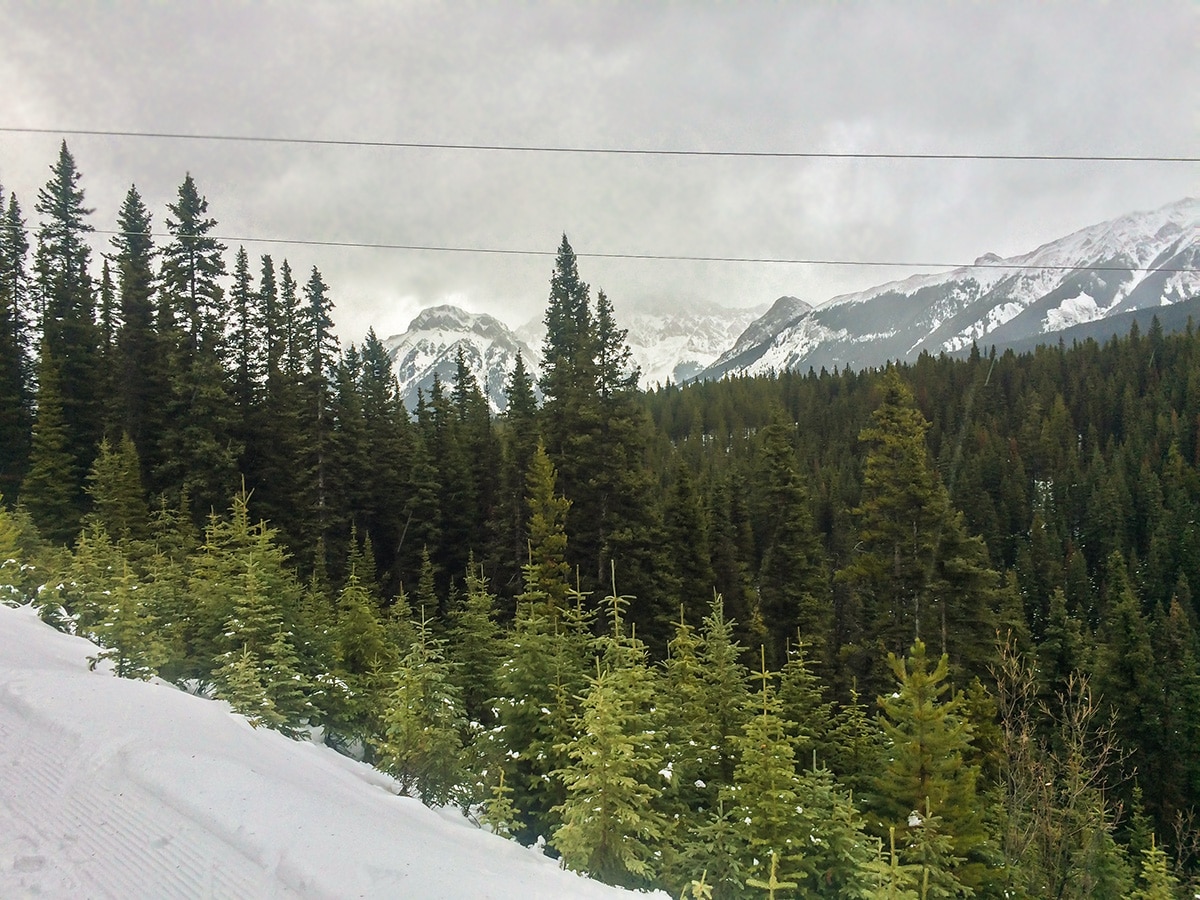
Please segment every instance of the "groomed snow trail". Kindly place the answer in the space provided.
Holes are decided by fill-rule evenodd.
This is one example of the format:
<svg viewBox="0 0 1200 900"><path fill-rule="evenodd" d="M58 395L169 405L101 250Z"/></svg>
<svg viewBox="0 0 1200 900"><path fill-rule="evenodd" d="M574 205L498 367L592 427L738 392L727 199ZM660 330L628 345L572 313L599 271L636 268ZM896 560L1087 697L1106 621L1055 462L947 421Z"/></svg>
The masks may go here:
<svg viewBox="0 0 1200 900"><path fill-rule="evenodd" d="M321 747L289 740L276 733L252 728L222 704L190 696L167 685L124 680L87 666L97 647L82 639L58 633L38 620L32 609L0 606L0 898L104 898L402 898L414 900L467 897L506 900L638 897L565 872L537 853L476 829L454 811L432 811L396 793L387 776Z"/></svg>

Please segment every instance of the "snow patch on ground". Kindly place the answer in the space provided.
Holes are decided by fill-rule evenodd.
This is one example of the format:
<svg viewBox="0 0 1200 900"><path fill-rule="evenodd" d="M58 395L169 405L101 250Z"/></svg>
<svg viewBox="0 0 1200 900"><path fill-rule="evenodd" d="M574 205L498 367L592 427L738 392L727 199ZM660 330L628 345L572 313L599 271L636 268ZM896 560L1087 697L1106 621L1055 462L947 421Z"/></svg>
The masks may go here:
<svg viewBox="0 0 1200 900"><path fill-rule="evenodd" d="M1104 316L1104 310L1099 307L1094 299L1086 293L1082 293L1075 297L1066 299L1056 308L1049 311L1042 321L1042 330L1047 332L1063 330L1072 326L1096 320Z"/></svg>
<svg viewBox="0 0 1200 900"><path fill-rule="evenodd" d="M982 338L997 328L1019 315L1025 308L1022 304L1015 302L1006 302L998 305L989 310L985 317L943 342L942 349L952 352L966 348L973 342Z"/></svg>
<svg viewBox="0 0 1200 900"><path fill-rule="evenodd" d="M478 829L459 815L428 809L412 798L397 796L394 782L382 773L321 746L292 741L275 732L255 729L225 706L162 684L120 679L87 665L99 648L84 639L53 631L28 607L0 606L0 897L165 898L487 898L503 900L578 898L589 900L635 896L559 869L555 861Z"/></svg>

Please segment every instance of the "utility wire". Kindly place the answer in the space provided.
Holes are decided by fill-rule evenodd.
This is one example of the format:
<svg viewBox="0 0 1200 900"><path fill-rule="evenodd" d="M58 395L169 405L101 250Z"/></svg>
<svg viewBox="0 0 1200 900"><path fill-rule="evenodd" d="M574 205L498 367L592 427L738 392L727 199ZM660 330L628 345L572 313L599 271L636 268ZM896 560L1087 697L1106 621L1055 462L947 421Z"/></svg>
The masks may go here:
<svg viewBox="0 0 1200 900"><path fill-rule="evenodd" d="M342 147L524 153L730 158L887 160L1002 161L1125 163L1200 163L1199 156L1066 154L858 152L848 151L760 151L681 149L651 149L620 147L570 146L383 141L279 137L243 135L82 129L59 129L0 126L0 133L41 134L127 138Z"/></svg>
<svg viewBox="0 0 1200 900"><path fill-rule="evenodd" d="M768 264L854 267L955 269L962 268L1062 271L1194 273L1200 269L1187 267L1042 265L999 262L980 262L970 263L824 259L819 258L747 257L672 254L576 252L576 257L594 259ZM501 248L322 240L243 236L205 235L205 238L231 244L267 244L421 252L463 253L515 256L554 257L558 251ZM89 233L116 236L140 236L172 240L176 237L169 233L138 233L97 229Z"/></svg>

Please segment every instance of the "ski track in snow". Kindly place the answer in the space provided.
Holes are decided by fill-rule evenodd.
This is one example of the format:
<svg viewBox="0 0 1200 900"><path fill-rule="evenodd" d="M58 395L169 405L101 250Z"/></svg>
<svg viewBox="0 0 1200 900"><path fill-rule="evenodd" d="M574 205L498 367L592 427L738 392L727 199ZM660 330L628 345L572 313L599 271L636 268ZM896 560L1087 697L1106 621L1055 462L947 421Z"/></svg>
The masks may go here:
<svg viewBox="0 0 1200 900"><path fill-rule="evenodd" d="M0 604L0 900L24 898L186 900L193 898L314 898L377 898L415 900L467 897L494 900L611 900L634 895L564 871L543 855L478 830L454 810L429 810L411 798L397 796L388 776L324 748L253 728L222 704L190 696L167 685L128 681L87 667L97 648L85 640L56 632L38 620L30 607L15 609Z"/></svg>
<svg viewBox="0 0 1200 900"><path fill-rule="evenodd" d="M4 721L0 721L0 802L25 828L4 828L5 833L18 835L12 846L0 844L0 887L5 897L18 896L145 898L288 898L296 896L237 848L216 838L139 786L129 767L129 752L121 748L111 755L89 753L79 736L45 722L11 685L0 688L0 716L25 726L19 736Z"/></svg>

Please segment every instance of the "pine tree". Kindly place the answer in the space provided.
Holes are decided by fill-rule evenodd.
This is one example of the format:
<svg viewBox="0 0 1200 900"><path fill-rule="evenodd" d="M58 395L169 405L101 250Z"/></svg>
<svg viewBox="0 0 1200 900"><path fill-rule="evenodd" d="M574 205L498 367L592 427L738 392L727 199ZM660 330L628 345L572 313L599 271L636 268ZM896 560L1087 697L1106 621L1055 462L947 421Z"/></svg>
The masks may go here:
<svg viewBox="0 0 1200 900"><path fill-rule="evenodd" d="M691 870L693 896L702 897L702 893L696 894L695 873L700 872L700 882L711 886L710 897L719 900L742 897L746 874L744 860L749 858L745 839L743 822L736 818L737 812L735 807L718 800L716 807L709 811L703 822L691 831L682 849L678 867Z"/></svg>
<svg viewBox="0 0 1200 900"><path fill-rule="evenodd" d="M674 482L667 497L664 515L665 556L671 569L673 591L683 604L688 622L698 626L707 608L707 601L714 589L716 579L709 555L710 546L706 516L697 493L690 469L681 459L677 467Z"/></svg>
<svg viewBox="0 0 1200 900"><path fill-rule="evenodd" d="M497 781L492 790L491 796L484 801L479 822L494 833L507 838L513 838L518 815L511 798L512 788L506 784L504 770L500 769Z"/></svg>
<svg viewBox="0 0 1200 900"><path fill-rule="evenodd" d="M758 676L762 683L756 701L758 711L743 725L743 733L736 742L740 756L727 800L737 805L736 816L744 820L748 849L756 862L747 868L759 881L769 872L774 878L777 862L782 862L788 880L796 874L796 859L803 851L800 842L803 836L802 807L799 800L801 790L792 743L788 738L777 695L771 686L771 675L765 670L765 662Z"/></svg>
<svg viewBox="0 0 1200 900"><path fill-rule="evenodd" d="M167 647L159 635L158 620L152 607L152 592L145 590L126 563L120 576L115 581L109 595L108 614L96 629L101 645L106 648L95 659L113 660L115 673L118 677L148 679L157 673L160 666L167 661Z"/></svg>
<svg viewBox="0 0 1200 900"><path fill-rule="evenodd" d="M494 552L499 569L494 583L501 586L516 583L527 556L526 526L528 514L525 503L527 481L533 456L538 445L537 406L532 377L526 368L520 351L505 386L505 407L498 429L501 440L501 462L496 517L497 545Z"/></svg>
<svg viewBox="0 0 1200 900"><path fill-rule="evenodd" d="M873 857L873 841L867 837L865 822L851 795L836 782L830 770L818 763L801 774L798 796L805 834L801 834L801 847L796 862L808 893L813 896L864 897L869 895Z"/></svg>
<svg viewBox="0 0 1200 900"><path fill-rule="evenodd" d="M719 786L713 774L719 770L719 753L724 737L711 713L706 694L707 684L701 658L704 644L700 634L686 621L681 608L681 617L663 663L662 707L665 711L666 754L670 777L664 792L665 807L675 820L676 837L682 839L696 822L696 818L714 807Z"/></svg>
<svg viewBox="0 0 1200 900"><path fill-rule="evenodd" d="M1173 822L1200 801L1200 759L1195 754L1179 753L1178 747L1200 747L1200 663L1198 659L1196 633L1183 602L1181 584L1164 615L1161 608L1156 619L1152 642L1159 673L1157 682L1161 685L1159 726L1161 737L1155 748L1158 752L1153 762L1153 776L1146 781L1149 801L1159 823Z"/></svg>
<svg viewBox="0 0 1200 900"><path fill-rule="evenodd" d="M1151 846L1142 852L1142 859L1137 888L1129 895L1131 900L1172 900L1176 897L1179 886L1177 879L1168 871L1168 859L1163 850L1152 841Z"/></svg>
<svg viewBox="0 0 1200 900"><path fill-rule="evenodd" d="M732 784L739 751L736 744L748 715L748 671L741 661L744 649L734 638L736 623L725 617L724 602L720 595L715 595L701 629L703 641L700 654L700 663L705 683L703 694L708 710L708 718L715 730L716 763L709 781L720 787Z"/></svg>
<svg viewBox="0 0 1200 900"><path fill-rule="evenodd" d="M958 673L985 676L992 641L996 576L987 567L986 550L979 539L967 537L961 514L952 510L947 492L930 463L924 438L928 425L895 368L888 369L881 382L883 398L873 415L873 424L861 432L859 440L868 445L864 464L862 503L855 512L859 520L859 554L838 575L858 595L873 649L898 653L914 639L931 636L936 646L949 655ZM864 669L871 676L875 655L868 653ZM868 685L882 690L883 682L870 676Z"/></svg>
<svg viewBox="0 0 1200 900"><path fill-rule="evenodd" d="M560 851L567 866L609 883L635 887L647 887L657 874L656 850L668 827L656 804L661 792L663 758L657 718L654 711L655 679L641 642L624 634L623 607L626 602L614 586L607 600L611 632L596 641L597 673L590 678L580 713L574 721L575 737L559 747L571 761L558 773L566 789L566 798L557 809L563 823L554 833L554 846Z"/></svg>
<svg viewBox="0 0 1200 900"><path fill-rule="evenodd" d="M539 603L552 617L565 606L568 589L569 567L566 560L567 540L565 529L566 517L571 505L569 499L555 494L557 474L540 442L529 464L526 486L526 501L528 508L528 565L525 569L525 584L523 594L529 601Z"/></svg>
<svg viewBox="0 0 1200 900"><path fill-rule="evenodd" d="M190 172L179 187L176 202L167 206L171 216L165 221L172 238L162 252L161 284L171 316L170 324L183 332L187 356L201 349L216 354L222 351L225 318L224 291L218 280L226 271L222 254L227 248L210 235L218 222L208 215L208 200L201 196Z"/></svg>
<svg viewBox="0 0 1200 900"><path fill-rule="evenodd" d="M171 215L165 220L172 239L161 252L159 333L167 340L166 353L169 388L156 457L159 465L151 477L156 490L185 491L201 512L221 508L236 486L237 462L241 451L235 435L235 417L223 364L225 350L225 293L218 280L224 275L223 245L210 235L217 222L207 216L208 206L189 173L179 189L177 202L167 207Z"/></svg>
<svg viewBox="0 0 1200 900"><path fill-rule="evenodd" d="M253 287L249 259L244 247L239 247L235 257L232 288L229 297L231 306L233 398L244 422L257 399L258 392L265 376L262 367L264 360L263 324L256 301L256 292Z"/></svg>
<svg viewBox="0 0 1200 900"><path fill-rule="evenodd" d="M301 735L303 727L312 722L318 711L309 698L314 689L302 670L303 662L295 641L289 630L281 625L266 649L263 661L263 681L266 694L276 710L283 718L276 728L289 737Z"/></svg>
<svg viewBox="0 0 1200 900"><path fill-rule="evenodd" d="M215 697L227 701L235 712L245 716L251 725L256 728L262 726L274 728L284 723L284 718L275 708L266 691L260 661L248 647L243 647L240 652L231 652L214 674L216 685Z"/></svg>
<svg viewBox="0 0 1200 900"><path fill-rule="evenodd" d="M32 414L32 323L30 317L26 263L28 240L24 222L16 196L10 195L6 209L4 202L3 189L0 185L0 495L15 503L28 460Z"/></svg>
<svg viewBox="0 0 1200 900"><path fill-rule="evenodd" d="M336 600L336 620L331 629L333 665L340 691L336 699L331 697L326 704L326 723L339 739L366 739L381 730L380 711L385 705L386 694L391 688L391 677L401 657L409 651L410 645L397 646L389 639L386 629L375 614L375 603L356 572L352 571Z"/></svg>
<svg viewBox="0 0 1200 900"><path fill-rule="evenodd" d="M978 768L969 762L971 731L960 694L947 699L949 664L945 654L931 670L923 642L915 642L906 661L890 655L889 662L898 684L896 692L880 699L887 742L884 766L876 781L877 808L885 825L896 825L903 846L920 849L920 835L914 833L920 822L937 815L947 841L944 853L951 862L948 868L926 866L931 884L948 896L968 893L982 883L985 874L976 857L985 840L976 788Z"/></svg>
<svg viewBox="0 0 1200 900"><path fill-rule="evenodd" d="M281 626L289 631L299 617L302 589L287 564L287 554L278 546L277 532L265 523L250 524L247 494L234 496L228 519L211 516L200 552L193 557L187 584L194 603L185 613L181 624L187 653L187 676L207 680L216 667L247 646L259 664L270 661L268 650Z"/></svg>
<svg viewBox="0 0 1200 900"><path fill-rule="evenodd" d="M80 518L80 507L74 487L79 482L75 470L75 459L69 449L69 430L64 419L60 367L47 342L43 341L40 360L38 412L33 428L29 463L21 488L22 499L39 531L48 540L61 544L69 543L77 534Z"/></svg>
<svg viewBox="0 0 1200 900"><path fill-rule="evenodd" d="M495 723L493 702L499 691L498 676L501 660L500 634L494 619L495 597L491 592L486 579L472 557L467 571L465 596L459 606L451 611L448 656L454 665L453 678L463 698L465 714L472 728L487 729Z"/></svg>
<svg viewBox="0 0 1200 900"><path fill-rule="evenodd" d="M116 371L117 367L116 338L121 325L117 298L110 260L105 257L102 266L98 292L97 317L97 376L100 380L95 388L99 403L100 429L102 436L117 428L122 416L122 412L116 391L117 385Z"/></svg>
<svg viewBox="0 0 1200 900"><path fill-rule="evenodd" d="M828 765L841 783L851 788L857 796L868 797L874 794L875 782L883 761L882 738L878 724L861 701L857 688L852 687L848 701L841 704L835 714L825 751Z"/></svg>
<svg viewBox="0 0 1200 900"><path fill-rule="evenodd" d="M151 217L135 185L130 187L118 216L116 233L111 242L114 249L112 258L117 270L117 289L121 326L116 337L116 392L120 414L119 425L135 444L144 476L155 470L160 463L156 455L158 448L154 435L162 425L163 406L168 396L162 335L155 332L154 311L155 276L152 265L157 254L153 245Z"/></svg>
<svg viewBox="0 0 1200 900"><path fill-rule="evenodd" d="M99 337L96 323L93 282L89 271L90 249L85 236L95 229L86 220L92 211L83 205L84 194L78 183L82 177L64 141L56 164L50 168L54 176L39 192L35 209L43 219L37 233L38 242L35 257L36 280L41 310L43 349L42 355L54 359L63 433L63 449L71 459L65 491L70 494L75 520L83 511L82 478L88 469L101 435L101 397L96 393L101 383Z"/></svg>
<svg viewBox="0 0 1200 900"><path fill-rule="evenodd" d="M768 630L770 660L781 665L785 659L785 646L797 627L806 641L813 646L813 659L819 665L823 665L830 651L827 646L832 610L824 570L823 556L813 524L810 497L796 469L787 427L776 424L768 427L764 433L762 485L772 527L762 538L763 555L758 580L761 614Z"/></svg>
<svg viewBox="0 0 1200 900"><path fill-rule="evenodd" d="M1162 691L1156 679L1156 661L1147 624L1141 613L1139 602L1127 577L1124 560L1118 551L1108 559L1108 594L1107 611L1099 629L1096 667L1096 684L1104 706L1115 718L1117 741L1130 752L1130 770L1153 771L1161 722L1160 716ZM1127 785L1118 795L1129 801Z"/></svg>
<svg viewBox="0 0 1200 900"><path fill-rule="evenodd" d="M531 567L526 568L526 592L518 598L516 616L508 636L507 654L501 666L498 702L499 721L512 763L509 769L515 805L521 814L521 827L517 833L523 843L550 836L561 822L554 808L563 802L566 796L560 779L555 773L566 766L568 760L564 748L575 732L571 725L588 682L592 614L582 606L583 595L568 594L575 605L567 605L557 615L546 607L544 598L534 589Z"/></svg>
<svg viewBox="0 0 1200 900"><path fill-rule="evenodd" d="M827 746L833 726L833 703L825 699L825 688L820 679L812 672L806 643L799 640L788 647L786 661L779 675L779 695L782 717L791 724L789 731L800 765L806 765L814 751Z"/></svg>
<svg viewBox="0 0 1200 900"><path fill-rule="evenodd" d="M740 529L735 518L730 476L717 478L710 486L709 511L711 549L710 553L714 574L715 591L722 596L730 617L742 623L743 627L751 620L751 581Z"/></svg>
<svg viewBox="0 0 1200 900"><path fill-rule="evenodd" d="M444 805L457 799L467 775L463 766L461 735L465 723L460 693L452 683L442 641L432 636L423 620L416 641L401 660L384 714L385 731L379 749L380 765L399 781L402 792L417 795L428 806Z"/></svg>
<svg viewBox="0 0 1200 900"><path fill-rule="evenodd" d="M98 454L87 479L87 492L91 498L93 510L88 517L102 526L109 535L124 541L145 541L149 536L149 514L144 497L136 448L128 435L123 432L115 446L106 438L101 443Z"/></svg>
<svg viewBox="0 0 1200 900"><path fill-rule="evenodd" d="M333 491L334 420L332 383L337 367L337 341L333 331L332 304L328 288L315 265L304 288L298 324L304 351L303 402L300 426L305 438L299 458L300 505L299 514L306 527L304 543L311 548L320 540L328 546L336 524Z"/></svg>

